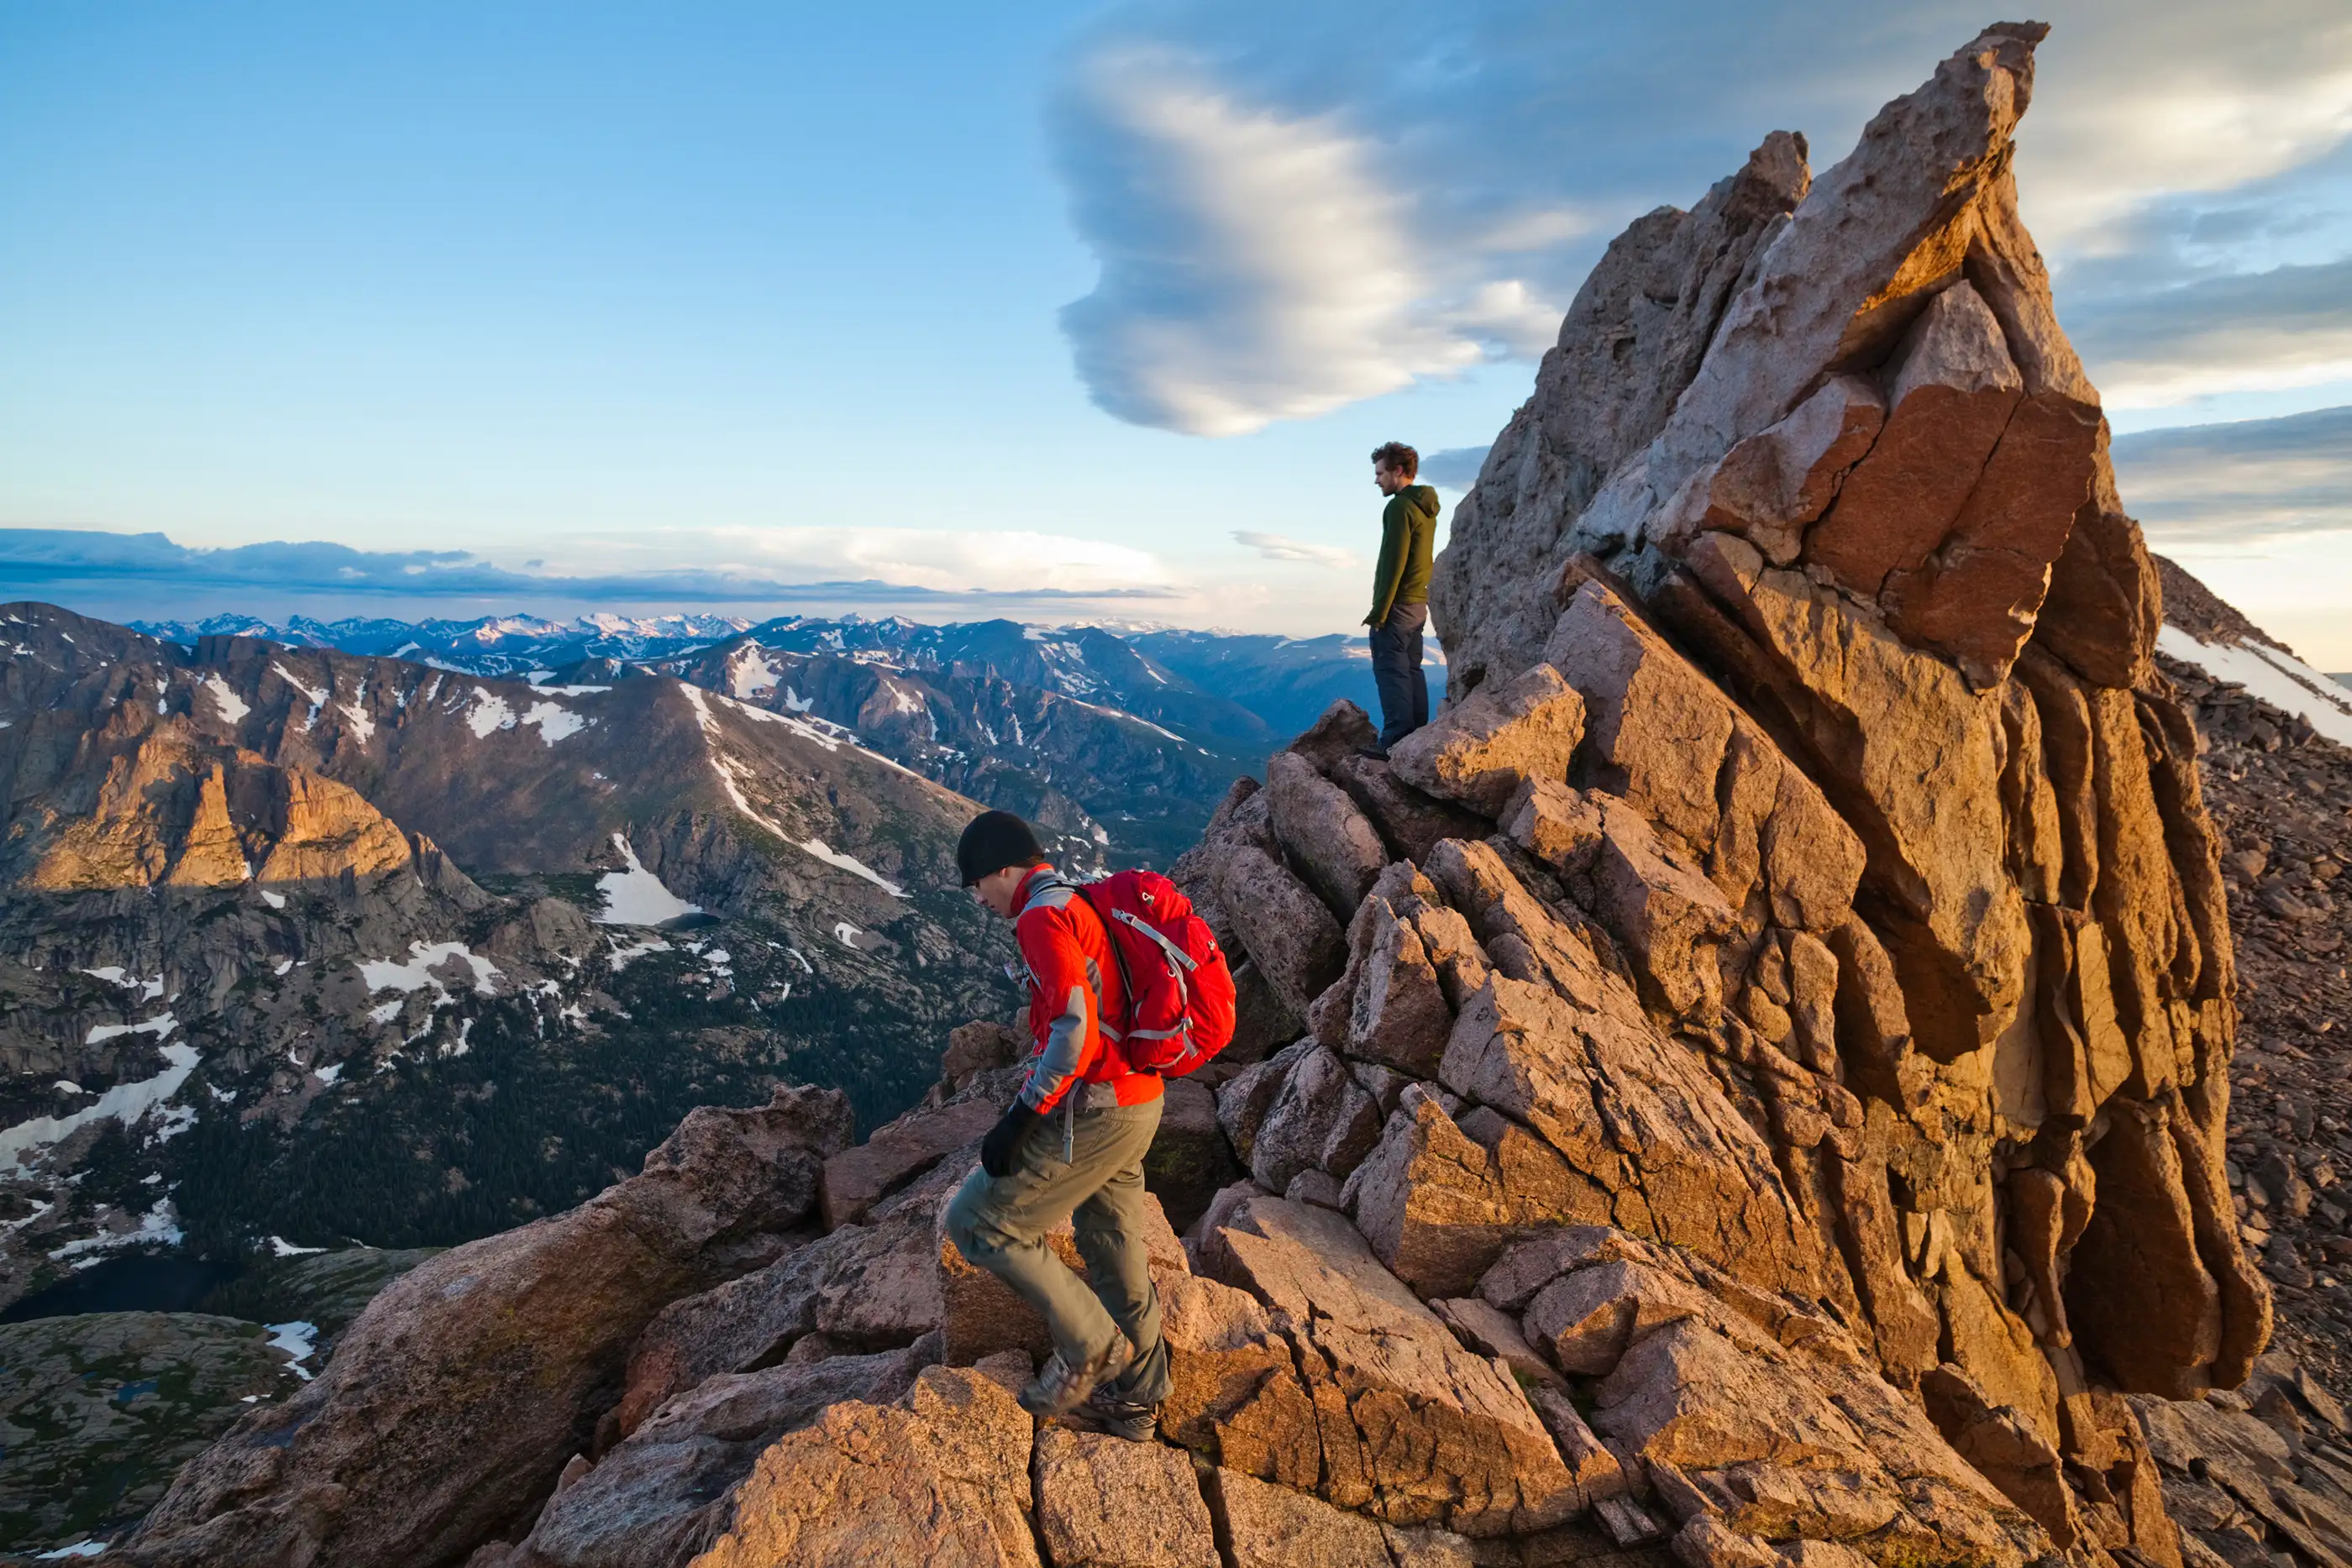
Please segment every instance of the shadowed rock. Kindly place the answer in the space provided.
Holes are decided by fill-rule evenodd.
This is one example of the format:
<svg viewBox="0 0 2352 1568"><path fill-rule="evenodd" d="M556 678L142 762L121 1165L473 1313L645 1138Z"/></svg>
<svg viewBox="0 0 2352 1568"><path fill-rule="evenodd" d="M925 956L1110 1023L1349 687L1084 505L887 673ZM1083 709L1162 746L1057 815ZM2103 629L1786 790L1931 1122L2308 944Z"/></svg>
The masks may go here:
<svg viewBox="0 0 2352 1568"><path fill-rule="evenodd" d="M1267 761L1267 784L1274 830L1291 861L1304 871L1307 881L1328 906L1344 919L1355 910L1387 861L1381 837L1346 793L1324 778L1310 761L1294 752L1279 752Z"/></svg>
<svg viewBox="0 0 2352 1568"><path fill-rule="evenodd" d="M1252 1138L1249 1164L1253 1176L1269 1190L1279 1190L1304 1170L1321 1170L1340 1180L1350 1174L1378 1137L1381 1117L1377 1100L1362 1087L1335 1052L1316 1046L1294 1063Z"/></svg>
<svg viewBox="0 0 2352 1568"><path fill-rule="evenodd" d="M813 1210L820 1163L847 1139L849 1107L836 1092L788 1088L758 1111L698 1110L646 1159L645 1171L568 1213L439 1254L385 1288L346 1333L330 1367L285 1406L258 1409L184 1470L129 1546L134 1560L158 1563L315 1562L321 1551L342 1564L406 1564L453 1557L530 1514L571 1455L588 1448L596 1418L615 1396L631 1341L658 1308L724 1270L730 1247L796 1224Z"/></svg>

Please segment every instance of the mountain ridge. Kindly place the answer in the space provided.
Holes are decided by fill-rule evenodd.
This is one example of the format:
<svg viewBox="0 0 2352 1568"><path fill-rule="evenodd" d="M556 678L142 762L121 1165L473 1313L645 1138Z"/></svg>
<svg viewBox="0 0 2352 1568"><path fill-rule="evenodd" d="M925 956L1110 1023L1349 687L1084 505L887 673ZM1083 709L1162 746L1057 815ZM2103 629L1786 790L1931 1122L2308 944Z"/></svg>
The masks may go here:
<svg viewBox="0 0 2352 1568"><path fill-rule="evenodd" d="M436 667L550 685L609 684L642 674L668 674L776 712L830 724L929 778L992 806L1015 810L1062 835L1073 853L1105 855L1109 863L1168 864L1199 832L1229 783L1339 698L1370 695L1369 657L1360 637L1286 638L1159 630L1118 632L1085 623L1051 628L1005 620L931 624L899 616L781 617L756 623L737 616L588 617L562 623L519 613L462 622L292 618L280 625L231 614L194 622L140 622L137 630L191 647L226 632L421 661Z"/></svg>
<svg viewBox="0 0 2352 1568"><path fill-rule="evenodd" d="M922 1090L929 1056L891 1039L1003 1004L1003 940L954 883L952 842L974 804L824 726L663 678L552 688L376 657L211 634L187 649L45 605L1 605L0 770L9 805L0 848L0 1090L10 1167L0 1171L0 1296L14 1299L79 1262L184 1235L220 1256L252 1249L267 1237L452 1242L515 1218L467 1193L538 1204L641 1154L682 1111L715 1092L748 1096L811 1072L847 1088L869 1119L887 1119ZM538 1170L508 1163L507 1140L558 1107L525 1108L596 1060L650 1100L581 1121L588 1133ZM421 1232L370 1192L338 1186L307 1197L292 1172L316 1167L335 1142L381 1165L394 1128L439 1153L429 1171L375 1169L383 1195L413 1187ZM721 936L611 935L602 920L664 918L698 905ZM504 1085L507 1121L473 1119L467 1098ZM344 1105L375 1107L375 1122L349 1123ZM605 894L637 892L632 907L607 909ZM97 1162L106 1179L60 1186Z"/></svg>

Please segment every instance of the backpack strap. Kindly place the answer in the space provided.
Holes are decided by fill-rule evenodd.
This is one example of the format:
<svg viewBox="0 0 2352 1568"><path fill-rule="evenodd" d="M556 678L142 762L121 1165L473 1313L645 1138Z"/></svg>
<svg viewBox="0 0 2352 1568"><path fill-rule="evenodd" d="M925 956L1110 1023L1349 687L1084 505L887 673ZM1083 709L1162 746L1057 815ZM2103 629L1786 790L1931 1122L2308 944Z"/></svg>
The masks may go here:
<svg viewBox="0 0 2352 1568"><path fill-rule="evenodd" d="M1180 967L1182 971L1189 972L1198 969L1198 961L1187 954L1162 933L1128 910L1113 911L1113 917L1150 939L1160 948L1172 964Z"/></svg>
<svg viewBox="0 0 2352 1568"><path fill-rule="evenodd" d="M1121 977L1123 994L1131 1011L1135 996L1131 975L1118 939L1110 927L1109 921L1084 884L1071 883L1072 889L1095 915Z"/></svg>
<svg viewBox="0 0 2352 1568"><path fill-rule="evenodd" d="M1128 1022L1131 1022L1136 996L1132 977L1120 945L1107 918L1084 884L1071 883L1072 889L1095 915L1122 980L1122 990L1129 1010ZM1111 1034L1114 1040L1124 1041L1125 1034L1112 1030L1106 1024L1104 1032ZM1145 1071L1135 1067L1131 1061L1127 1063L1130 1071ZM1128 1055L1122 1046L1121 1057ZM1099 1009L1101 999L1098 993L1097 1003Z"/></svg>

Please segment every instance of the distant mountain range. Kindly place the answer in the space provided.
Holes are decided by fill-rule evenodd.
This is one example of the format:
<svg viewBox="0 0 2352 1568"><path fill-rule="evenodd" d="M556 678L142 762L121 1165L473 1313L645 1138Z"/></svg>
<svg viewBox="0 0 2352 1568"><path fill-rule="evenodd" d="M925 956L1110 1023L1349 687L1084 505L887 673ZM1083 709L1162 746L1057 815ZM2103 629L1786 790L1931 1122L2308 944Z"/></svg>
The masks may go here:
<svg viewBox="0 0 2352 1568"><path fill-rule="evenodd" d="M542 686L614 683L641 675L668 675L770 710L827 725L898 762L985 804L1016 810L1097 850L1108 863L1166 863L1193 841L1228 786L1342 697L1372 706L1370 674L1364 639L1335 634L1304 640L1174 630L1121 632L1091 626L1047 628L1003 620L930 626L903 618L784 616L758 623L730 616L590 614L567 622L519 614L467 621L216 617L195 622L135 622L147 635L193 648L209 637L237 636L405 660L453 672L520 678Z"/></svg>
<svg viewBox="0 0 2352 1568"><path fill-rule="evenodd" d="M444 1245L569 1206L614 1179L694 1104L758 1102L782 1079L841 1086L868 1125L900 1112L930 1081L946 1029L1012 1010L1007 934L956 886L952 847L975 805L817 717L626 666L630 679L534 684L400 659L211 632L177 643L33 602L0 610L0 1305L113 1254L181 1241L215 1259L289 1245ZM1055 845L1081 864L1100 847L1090 836Z"/></svg>

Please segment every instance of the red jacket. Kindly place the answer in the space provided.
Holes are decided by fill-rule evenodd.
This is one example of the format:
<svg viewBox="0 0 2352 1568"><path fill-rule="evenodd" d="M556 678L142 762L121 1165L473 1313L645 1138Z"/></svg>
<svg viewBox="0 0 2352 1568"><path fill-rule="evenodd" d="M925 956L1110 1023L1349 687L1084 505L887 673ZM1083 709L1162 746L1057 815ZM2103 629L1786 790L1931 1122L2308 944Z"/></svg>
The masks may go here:
<svg viewBox="0 0 2352 1568"><path fill-rule="evenodd" d="M1130 1071L1116 1040L1117 1023L1105 1028L1104 1009L1114 1021L1126 1016L1127 1003L1118 966L1101 920L1072 885L1048 866L1040 866L1024 877L1015 892L1015 936L1029 975L1031 1027L1035 1052L1019 1098L1039 1113L1052 1111L1077 1082L1108 1084L1122 1106L1159 1097L1164 1092L1157 1075Z"/></svg>

